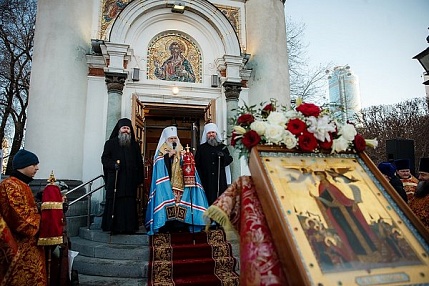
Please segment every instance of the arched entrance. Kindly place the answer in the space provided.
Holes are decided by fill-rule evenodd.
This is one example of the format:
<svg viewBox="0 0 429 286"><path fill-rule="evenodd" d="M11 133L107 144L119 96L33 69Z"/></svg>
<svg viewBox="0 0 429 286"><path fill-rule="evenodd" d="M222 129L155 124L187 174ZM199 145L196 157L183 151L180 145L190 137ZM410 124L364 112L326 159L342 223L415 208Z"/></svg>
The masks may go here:
<svg viewBox="0 0 429 286"><path fill-rule="evenodd" d="M136 137L139 142L144 160L145 178L144 184L138 189L138 211L140 224L143 224L151 182L153 159L158 142L162 131L165 127L173 125L177 127L178 131L178 136L182 145L189 148L195 154L196 149L199 145L202 132L199 131L203 129L205 123L211 122L214 117L214 106L213 102L206 106L198 105L167 104L155 103L147 103L141 102L134 94L133 98L132 115L131 115Z"/></svg>

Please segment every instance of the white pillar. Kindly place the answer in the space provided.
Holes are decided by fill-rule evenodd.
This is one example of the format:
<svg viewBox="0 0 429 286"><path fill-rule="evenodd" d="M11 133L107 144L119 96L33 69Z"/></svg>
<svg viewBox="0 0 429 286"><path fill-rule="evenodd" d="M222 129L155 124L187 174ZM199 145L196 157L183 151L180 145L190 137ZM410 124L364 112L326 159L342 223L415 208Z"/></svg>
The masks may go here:
<svg viewBox="0 0 429 286"><path fill-rule="evenodd" d="M38 4L35 33L28 112L25 140L25 148L34 152L38 155L40 162L37 178L48 178L52 169L57 179L65 179L80 180L82 176L83 148L83 139L85 119L88 69L85 55L89 53L93 12L93 1L81 0L69 1L39 0Z"/></svg>
<svg viewBox="0 0 429 286"><path fill-rule="evenodd" d="M116 124L121 117L121 108L123 89L124 85L127 75L126 73L115 73L105 72L105 80L107 85L108 95L107 93L108 99L107 113L106 130L106 140L109 138Z"/></svg>
<svg viewBox="0 0 429 286"><path fill-rule="evenodd" d="M246 53L251 54L247 68L253 69L252 74L248 83L249 89L249 105L256 104L264 101L269 102L271 98L275 98L279 105L285 105L289 106L290 102L289 74L288 69L288 59L286 37L286 30L284 5L282 0L248 0L246 3L246 22L247 44Z"/></svg>
<svg viewBox="0 0 429 286"><path fill-rule="evenodd" d="M229 81L223 83L224 91L227 107L227 118L231 118L235 116L238 105L239 96L241 91L241 82L227 82ZM233 161L230 166L232 182L236 180L241 174L241 163L239 158L239 154L235 148L234 150L230 144L230 139L228 139L228 145L230 153L233 157ZM227 128L227 135L232 134L233 126L228 119Z"/></svg>

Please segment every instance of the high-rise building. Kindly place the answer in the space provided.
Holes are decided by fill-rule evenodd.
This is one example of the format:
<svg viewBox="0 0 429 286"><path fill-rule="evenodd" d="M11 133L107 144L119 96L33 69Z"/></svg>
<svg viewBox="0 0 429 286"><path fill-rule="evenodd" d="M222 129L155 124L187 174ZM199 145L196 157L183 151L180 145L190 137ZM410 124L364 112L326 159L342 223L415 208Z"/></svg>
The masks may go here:
<svg viewBox="0 0 429 286"><path fill-rule="evenodd" d="M352 122L356 122L361 110L361 102L358 77L354 74L348 65L344 66L338 66L329 72L328 81L329 79L329 100L331 107L337 118L338 118L345 122L349 121Z"/></svg>

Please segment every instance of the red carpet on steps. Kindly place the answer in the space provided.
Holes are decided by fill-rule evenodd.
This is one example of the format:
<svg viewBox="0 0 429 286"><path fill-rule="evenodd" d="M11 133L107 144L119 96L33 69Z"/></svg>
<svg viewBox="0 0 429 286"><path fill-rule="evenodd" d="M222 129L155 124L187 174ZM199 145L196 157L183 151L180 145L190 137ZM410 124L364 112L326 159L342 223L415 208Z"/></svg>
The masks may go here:
<svg viewBox="0 0 429 286"><path fill-rule="evenodd" d="M148 281L148 285L222 285L227 286L239 285L239 277L235 271L236 261L232 254L231 246L226 240L224 231L221 229L198 233L164 233L151 236L150 241L151 250L149 266Z"/></svg>

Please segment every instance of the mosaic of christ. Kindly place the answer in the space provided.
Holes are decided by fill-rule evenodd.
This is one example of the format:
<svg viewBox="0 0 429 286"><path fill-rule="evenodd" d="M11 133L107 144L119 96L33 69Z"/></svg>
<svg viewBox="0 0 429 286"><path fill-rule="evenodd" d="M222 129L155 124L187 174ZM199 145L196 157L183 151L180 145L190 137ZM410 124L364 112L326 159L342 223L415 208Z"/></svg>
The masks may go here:
<svg viewBox="0 0 429 286"><path fill-rule="evenodd" d="M149 48L148 63L148 75L149 79L155 79L171 81L189 82L193 83L197 82L201 82L201 56L199 50L195 44L189 40L179 35L166 35L156 38L151 44Z"/></svg>

